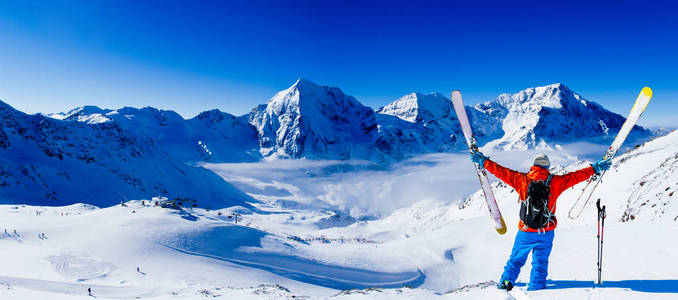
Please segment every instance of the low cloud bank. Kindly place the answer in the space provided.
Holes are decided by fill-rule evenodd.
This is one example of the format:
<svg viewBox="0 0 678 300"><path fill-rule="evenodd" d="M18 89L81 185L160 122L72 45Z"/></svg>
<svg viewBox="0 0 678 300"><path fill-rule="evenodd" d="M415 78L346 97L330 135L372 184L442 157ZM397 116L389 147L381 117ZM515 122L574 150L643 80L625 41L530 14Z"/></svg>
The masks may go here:
<svg viewBox="0 0 678 300"><path fill-rule="evenodd" d="M432 154L422 155L386 167L365 161L274 160L254 163L222 164L201 164L205 167L215 172L244 191L265 202L288 201L298 202L305 207L320 209L333 209L347 213L356 218L369 217L379 218L389 215L395 210L423 201L432 201L446 203L458 202L479 189L478 181L467 153L456 153ZM532 150L516 152L491 152L485 153L499 163L515 170L527 171L532 164L533 156L544 152L551 158L552 166L560 165L565 166L582 159L593 160L602 156L608 146L585 143L575 143L556 147L556 150Z"/></svg>

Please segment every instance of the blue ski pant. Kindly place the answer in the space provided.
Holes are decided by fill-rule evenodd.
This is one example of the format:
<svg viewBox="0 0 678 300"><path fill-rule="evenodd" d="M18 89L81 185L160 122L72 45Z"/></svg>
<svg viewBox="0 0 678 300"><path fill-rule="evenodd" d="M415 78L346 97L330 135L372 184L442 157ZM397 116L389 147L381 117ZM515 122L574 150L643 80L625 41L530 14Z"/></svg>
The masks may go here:
<svg viewBox="0 0 678 300"><path fill-rule="evenodd" d="M528 290L536 290L545 288L545 283L547 275L548 265L548 260L552 249L554 236L554 230L542 233L518 231L514 243L511 255L505 267L501 279L501 283L505 280L515 283L521 269L525 263L530 252L532 252L532 268Z"/></svg>

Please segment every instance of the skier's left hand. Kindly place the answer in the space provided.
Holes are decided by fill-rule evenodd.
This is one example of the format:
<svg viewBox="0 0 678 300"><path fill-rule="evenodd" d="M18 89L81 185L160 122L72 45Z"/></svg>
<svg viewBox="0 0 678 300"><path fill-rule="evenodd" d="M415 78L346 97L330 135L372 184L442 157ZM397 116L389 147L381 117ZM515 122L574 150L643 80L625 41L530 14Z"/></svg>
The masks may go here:
<svg viewBox="0 0 678 300"><path fill-rule="evenodd" d="M488 158L479 151L472 151L470 155L471 160L475 163L476 163L482 168L484 167L484 163L486 159Z"/></svg>
<svg viewBox="0 0 678 300"><path fill-rule="evenodd" d="M592 165L596 173L596 174L600 174L603 171L609 170L610 167L612 163L610 159L606 159L608 160L601 160L593 164Z"/></svg>

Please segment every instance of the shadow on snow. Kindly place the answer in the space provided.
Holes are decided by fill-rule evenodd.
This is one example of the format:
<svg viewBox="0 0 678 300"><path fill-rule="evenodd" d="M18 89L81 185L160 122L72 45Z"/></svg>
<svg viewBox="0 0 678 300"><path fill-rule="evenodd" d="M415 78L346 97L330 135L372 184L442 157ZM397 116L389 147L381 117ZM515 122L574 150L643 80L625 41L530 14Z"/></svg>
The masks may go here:
<svg viewBox="0 0 678 300"><path fill-rule="evenodd" d="M652 293L678 293L678 279L659 279L645 280L641 279L639 280L603 281L602 285L595 284L591 281L563 280L548 280L546 285L548 290L549 289L588 288L594 287L601 288L617 288L628 289L639 292Z"/></svg>
<svg viewBox="0 0 678 300"><path fill-rule="evenodd" d="M242 226L222 226L212 228L206 231L196 232L178 237L164 246L182 253L215 259L249 267L265 270L275 274L306 283L342 290L375 287L384 288L417 287L424 283L425 275L419 269L397 273L389 273L327 264L305 258L277 253L257 251L253 252L247 248L261 248L261 239L269 234L256 229Z"/></svg>

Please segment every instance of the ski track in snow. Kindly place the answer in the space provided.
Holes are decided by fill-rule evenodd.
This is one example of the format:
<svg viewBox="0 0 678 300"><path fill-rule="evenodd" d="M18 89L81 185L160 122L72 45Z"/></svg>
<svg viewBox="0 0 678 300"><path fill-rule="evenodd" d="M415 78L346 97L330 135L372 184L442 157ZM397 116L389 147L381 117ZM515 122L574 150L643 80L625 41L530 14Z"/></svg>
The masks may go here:
<svg viewBox="0 0 678 300"><path fill-rule="evenodd" d="M78 281L84 281L97 278L104 278L113 271L116 267L114 264L107 262L101 262L85 257L77 257L70 255L61 255L57 256L49 256L46 258L59 273L67 277L77 278Z"/></svg>
<svg viewBox="0 0 678 300"><path fill-rule="evenodd" d="M165 245L166 247L186 254L205 257L229 262L245 266L263 269L271 272L277 274L304 282L342 290L353 289L359 289L371 287L384 288L393 288L407 286L418 287L424 281L426 277L421 270L417 269L416 274L409 273L393 274L335 266L329 266L302 260L297 258L292 261L288 258L278 256L279 260L275 262L280 265L267 264L255 261L222 257L201 253L197 253ZM285 267L281 266L286 264L296 265L297 268ZM260 257L252 257L257 260ZM312 270L318 270L313 273Z"/></svg>

